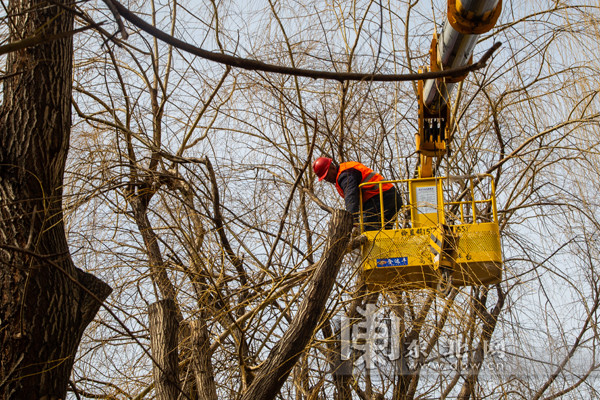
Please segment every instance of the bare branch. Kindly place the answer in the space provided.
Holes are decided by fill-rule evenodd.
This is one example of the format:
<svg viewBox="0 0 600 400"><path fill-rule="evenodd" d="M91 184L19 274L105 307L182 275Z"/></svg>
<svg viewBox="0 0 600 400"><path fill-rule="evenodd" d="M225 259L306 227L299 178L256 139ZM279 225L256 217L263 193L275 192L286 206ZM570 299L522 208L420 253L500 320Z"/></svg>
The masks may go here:
<svg viewBox="0 0 600 400"><path fill-rule="evenodd" d="M493 53L501 46L500 42L494 44L482 57L477 63L459 68L416 74L392 74L388 75L367 73L340 73L328 71L321 71L280 66L265 63L260 61L207 51L201 48L180 40L158 29L144 21L116 0L111 0L120 15L133 24L147 33L175 47L203 58L222 64L247 70L267 72L318 79L327 79L341 81L385 81L389 82L410 81L464 76L470 72L483 68Z"/></svg>

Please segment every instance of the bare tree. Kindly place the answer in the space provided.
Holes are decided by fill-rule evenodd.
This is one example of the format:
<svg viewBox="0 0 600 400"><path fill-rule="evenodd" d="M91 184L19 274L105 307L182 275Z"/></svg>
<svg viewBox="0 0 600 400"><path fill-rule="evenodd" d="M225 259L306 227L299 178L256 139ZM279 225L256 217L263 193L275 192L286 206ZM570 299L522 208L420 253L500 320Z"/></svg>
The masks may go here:
<svg viewBox="0 0 600 400"><path fill-rule="evenodd" d="M527 9L506 4L498 27L476 47L483 52L495 39L506 43L486 68L469 75L453 96L453 151L440 163L443 173L457 177L489 172L495 179L504 250L504 281L494 287L458 287L444 297L430 290L372 290L361 280L360 256L350 251L339 265L327 262L347 241L325 229L331 208L342 206L331 187L315 185L310 163L318 153L369 164L390 178L412 178L416 164L413 140L416 115L416 88L409 83L313 79L232 68L201 59L145 34L132 32L127 42L109 42L95 33L81 34L76 60L74 106L77 116L66 191L69 196L68 233L77 262L101 274L116 288L110 304L113 315L102 313L85 338L72 379L72 391L80 396L142 398L163 383L179 398L397 398L483 398L521 392L526 398L597 395L590 379L596 371L598 289L596 272L598 115L598 59L582 49L598 45L594 4L545 5L535 3ZM294 69L329 70L339 73L414 73L426 60L431 34L444 13L443 3L404 2L397 4L365 3L267 2L246 8L208 1L201 9L184 3L147 3L132 11L158 29L200 47ZM399 325L391 337L399 357L370 365L360 342L348 354L345 321L362 324L373 310ZM177 363L151 345L149 311L166 300L174 303L170 322L179 325ZM159 374L176 369L165 382L152 377ZM453 194L462 192L464 183L456 179ZM325 284L316 303L313 297L318 284Z"/></svg>

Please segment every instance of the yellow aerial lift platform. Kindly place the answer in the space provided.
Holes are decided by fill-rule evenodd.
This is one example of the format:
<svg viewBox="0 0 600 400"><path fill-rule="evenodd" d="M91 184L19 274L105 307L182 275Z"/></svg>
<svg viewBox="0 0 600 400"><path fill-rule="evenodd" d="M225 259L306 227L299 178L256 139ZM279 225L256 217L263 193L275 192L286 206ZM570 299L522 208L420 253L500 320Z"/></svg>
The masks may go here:
<svg viewBox="0 0 600 400"><path fill-rule="evenodd" d="M367 240L362 249L363 272L367 283L372 289L385 288L419 289L433 287L445 292L452 286L486 285L500 283L502 275L502 259L493 178L489 175L480 175L465 178L468 182L467 189L457 196L457 201L444 201L444 185L453 181L444 177L376 182L380 186L385 183L394 183L397 190L408 194L409 203L404 205L401 211L393 222L381 220L380 230L365 231L361 212L360 227ZM489 196L482 195L486 191L475 188L487 185Z"/></svg>
<svg viewBox="0 0 600 400"><path fill-rule="evenodd" d="M463 177L462 192L454 193L450 189L452 179L435 176L440 166L433 160L442 157L448 152L452 139L452 124L449 101L454 86L466 77L462 76L451 79L431 79L419 82L417 95L419 107L416 149L419 156L418 179L377 182L381 194L383 183L393 183L408 201L391 229L382 212L380 230L365 231L361 209L361 232L368 239L362 248L363 273L370 287L399 288L417 288L436 287L445 293L453 286L487 285L502 282L502 256L493 177L489 175ZM447 17L440 34L434 33L430 50L430 64L428 70L437 71L466 66L471 63L473 50L481 34L493 28L501 12L503 0L448 0Z"/></svg>

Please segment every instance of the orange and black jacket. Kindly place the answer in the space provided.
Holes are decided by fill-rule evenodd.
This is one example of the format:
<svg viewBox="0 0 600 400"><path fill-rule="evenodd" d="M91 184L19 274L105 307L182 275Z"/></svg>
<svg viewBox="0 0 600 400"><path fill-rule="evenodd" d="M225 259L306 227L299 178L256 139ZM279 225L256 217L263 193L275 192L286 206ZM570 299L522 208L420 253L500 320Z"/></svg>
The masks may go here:
<svg viewBox="0 0 600 400"><path fill-rule="evenodd" d="M360 209L360 198L359 194L362 189L362 199L363 203L373 197L379 194L379 185L370 185L359 189L360 184L366 182L377 182L385 179L380 174L376 173L371 169L358 162L346 162L340 164L336 181L336 189L340 195L345 201L346 210L357 216ZM393 187L391 183L381 184L383 193Z"/></svg>

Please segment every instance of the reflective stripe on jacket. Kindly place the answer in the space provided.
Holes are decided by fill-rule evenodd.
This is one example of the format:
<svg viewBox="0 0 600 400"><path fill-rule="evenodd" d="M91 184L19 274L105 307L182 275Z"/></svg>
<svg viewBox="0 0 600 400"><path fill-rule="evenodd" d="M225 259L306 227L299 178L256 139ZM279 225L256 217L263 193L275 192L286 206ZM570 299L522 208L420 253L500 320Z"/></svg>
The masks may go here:
<svg viewBox="0 0 600 400"><path fill-rule="evenodd" d="M361 184L367 182L377 182L385 179L380 174L376 173L371 169L358 162L346 162L340 164L336 180L336 188L341 197L345 198L344 192L340 186L338 181L341 173L346 170L351 169L355 169L361 173L362 177ZM379 185L369 185L361 188L362 196L362 202L363 202L379 194ZM394 186L390 183L381 184L383 193Z"/></svg>

